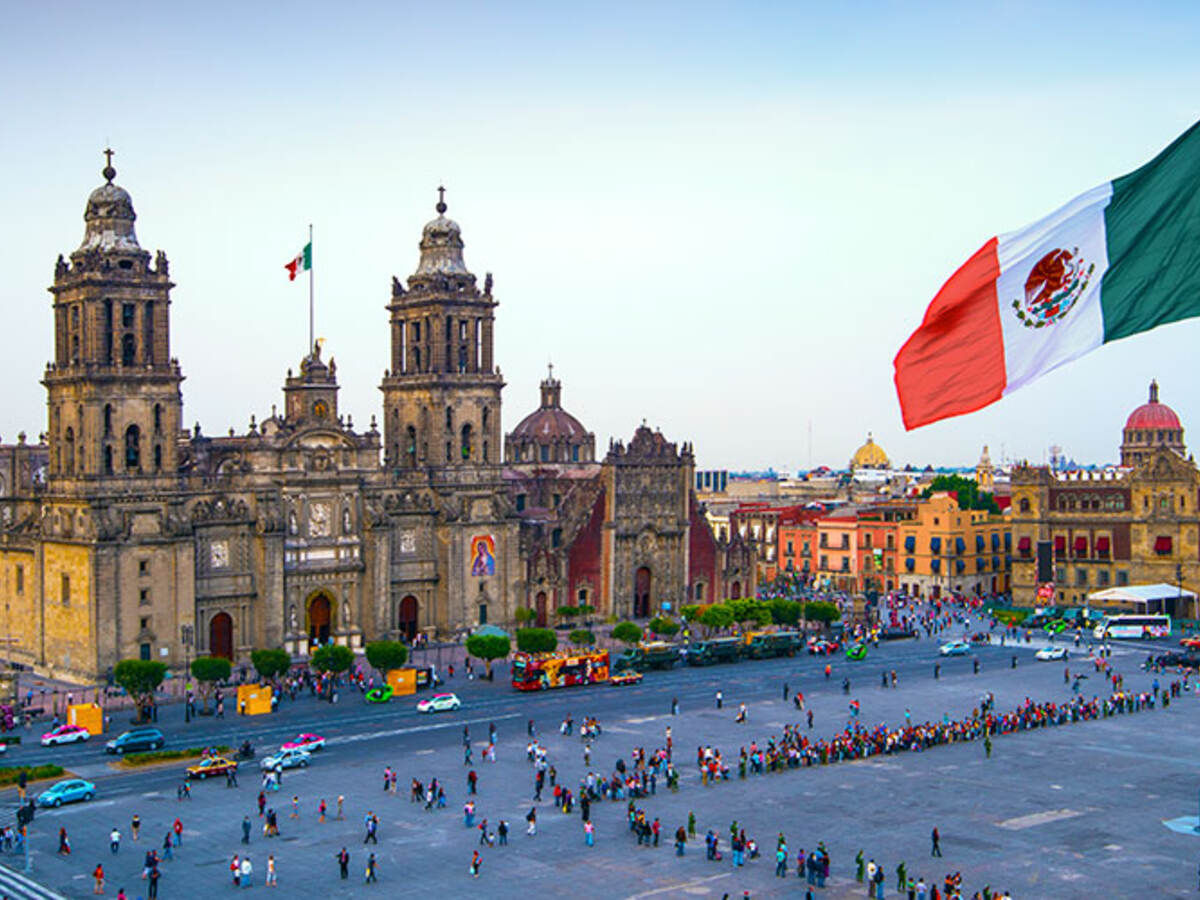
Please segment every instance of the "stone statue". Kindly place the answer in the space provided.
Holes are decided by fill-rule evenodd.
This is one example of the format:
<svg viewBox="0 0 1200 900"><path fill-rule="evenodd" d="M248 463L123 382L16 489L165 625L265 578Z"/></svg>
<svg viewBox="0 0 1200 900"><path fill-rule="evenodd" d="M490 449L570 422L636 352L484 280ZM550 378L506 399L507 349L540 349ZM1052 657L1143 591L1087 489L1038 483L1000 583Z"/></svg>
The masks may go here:
<svg viewBox="0 0 1200 900"><path fill-rule="evenodd" d="M406 293L405 289L400 281L396 276L392 276L392 297L398 297L403 295Z"/></svg>
<svg viewBox="0 0 1200 900"><path fill-rule="evenodd" d="M157 273L161 275L169 275L169 266L166 254L161 249L156 252L155 268Z"/></svg>
<svg viewBox="0 0 1200 900"><path fill-rule="evenodd" d="M349 627L351 619L350 616L350 606L347 600L343 600L342 605L342 623L343 627Z"/></svg>
<svg viewBox="0 0 1200 900"><path fill-rule="evenodd" d="M487 272L485 276L484 289L484 294L490 296L493 288L493 276L491 272Z"/></svg>
<svg viewBox="0 0 1200 900"><path fill-rule="evenodd" d="M289 630L294 633L297 629L297 617L295 604L290 604L288 617L289 625Z"/></svg>

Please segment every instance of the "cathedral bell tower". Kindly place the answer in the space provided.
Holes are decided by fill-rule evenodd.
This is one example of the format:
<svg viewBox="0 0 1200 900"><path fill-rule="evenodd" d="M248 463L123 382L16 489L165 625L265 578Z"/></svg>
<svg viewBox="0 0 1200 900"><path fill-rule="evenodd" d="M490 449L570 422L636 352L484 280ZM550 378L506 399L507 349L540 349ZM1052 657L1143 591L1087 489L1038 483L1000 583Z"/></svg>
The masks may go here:
<svg viewBox="0 0 1200 900"><path fill-rule="evenodd" d="M393 470L489 466L501 462L500 423L502 379L493 362L494 301L491 274L487 275L481 292L463 259L463 243L458 223L445 217L444 188L439 188L438 216L423 227L418 268L405 285L394 277L390 304L391 364L380 387L384 395L384 444L386 465Z"/></svg>
<svg viewBox="0 0 1200 900"><path fill-rule="evenodd" d="M172 480L177 472L177 441L181 424L181 372L177 361L169 356L169 281L167 256L159 250L152 267L149 253L139 246L134 228L135 214L130 194L113 182L112 151L105 151L108 161L102 173L106 182L91 193L84 212L85 230L83 241L67 261L58 256L53 285L55 356L47 366L43 382L48 392L50 484L60 490L81 490L116 485L129 477Z"/></svg>

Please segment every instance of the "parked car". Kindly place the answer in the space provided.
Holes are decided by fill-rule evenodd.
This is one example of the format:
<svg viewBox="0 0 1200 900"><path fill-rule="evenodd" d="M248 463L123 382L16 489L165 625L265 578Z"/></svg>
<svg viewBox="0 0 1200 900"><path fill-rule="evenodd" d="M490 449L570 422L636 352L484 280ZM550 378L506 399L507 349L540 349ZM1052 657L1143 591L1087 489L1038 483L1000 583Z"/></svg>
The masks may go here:
<svg viewBox="0 0 1200 900"><path fill-rule="evenodd" d="M89 801L93 799L96 792L95 784L78 778L59 781L38 795L37 804L42 807L58 807L65 803L80 801Z"/></svg>
<svg viewBox="0 0 1200 900"><path fill-rule="evenodd" d="M109 741L105 745L105 751L110 754L120 754L161 749L165 744L165 738L162 732L156 728L137 728L125 732L114 739Z"/></svg>
<svg viewBox="0 0 1200 900"><path fill-rule="evenodd" d="M418 712L427 713L456 710L460 708L461 702L454 693L436 694L429 698L421 700L416 707Z"/></svg>
<svg viewBox="0 0 1200 900"><path fill-rule="evenodd" d="M939 649L940 656L957 656L970 654L971 645L964 641L953 641L943 645Z"/></svg>
<svg viewBox="0 0 1200 900"><path fill-rule="evenodd" d="M633 670L625 670L609 677L609 684L613 686L620 686L640 683L643 679L643 673Z"/></svg>
<svg viewBox="0 0 1200 900"><path fill-rule="evenodd" d="M42 746L51 746L68 743L72 743L89 740L90 734L86 728L75 725L63 724L42 735L41 740Z"/></svg>
<svg viewBox="0 0 1200 900"><path fill-rule="evenodd" d="M814 655L830 655L837 652L840 648L839 642L835 640L823 639L810 639L807 649L809 654Z"/></svg>
<svg viewBox="0 0 1200 900"><path fill-rule="evenodd" d="M260 762L260 768L267 771L273 771L279 769L298 768L306 768L310 763L312 754L306 750L294 749L281 750L276 753L266 757Z"/></svg>
<svg viewBox="0 0 1200 900"><path fill-rule="evenodd" d="M1068 658L1068 651L1066 647L1062 646L1041 648L1035 655L1035 658L1040 661L1047 661L1064 660Z"/></svg>

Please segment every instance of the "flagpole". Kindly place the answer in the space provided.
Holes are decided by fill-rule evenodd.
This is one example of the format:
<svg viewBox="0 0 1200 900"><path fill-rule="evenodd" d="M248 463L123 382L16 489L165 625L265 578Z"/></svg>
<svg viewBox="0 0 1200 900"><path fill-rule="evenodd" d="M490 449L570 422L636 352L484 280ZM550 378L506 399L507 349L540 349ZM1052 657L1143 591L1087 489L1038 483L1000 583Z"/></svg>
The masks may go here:
<svg viewBox="0 0 1200 900"><path fill-rule="evenodd" d="M315 345L314 326L314 280L313 267L311 261L313 230L311 222L309 228L309 251L310 255L309 278L310 283L309 312L309 335L308 348L306 356L314 352Z"/></svg>

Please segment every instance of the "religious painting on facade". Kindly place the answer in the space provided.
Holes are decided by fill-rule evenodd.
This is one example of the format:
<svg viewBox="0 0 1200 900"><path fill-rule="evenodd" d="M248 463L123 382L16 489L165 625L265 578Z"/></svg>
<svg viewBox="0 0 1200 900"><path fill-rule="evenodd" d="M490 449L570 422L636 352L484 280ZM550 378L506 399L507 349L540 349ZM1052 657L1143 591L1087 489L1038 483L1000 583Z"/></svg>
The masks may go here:
<svg viewBox="0 0 1200 900"><path fill-rule="evenodd" d="M471 575L478 577L495 576L495 543L494 538L491 534L474 536L471 540Z"/></svg>

